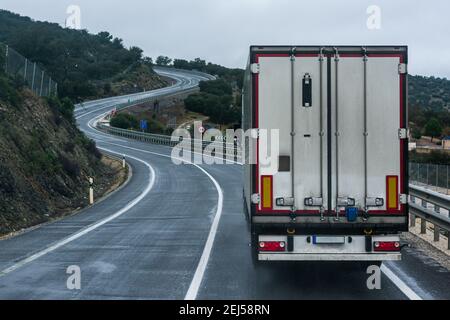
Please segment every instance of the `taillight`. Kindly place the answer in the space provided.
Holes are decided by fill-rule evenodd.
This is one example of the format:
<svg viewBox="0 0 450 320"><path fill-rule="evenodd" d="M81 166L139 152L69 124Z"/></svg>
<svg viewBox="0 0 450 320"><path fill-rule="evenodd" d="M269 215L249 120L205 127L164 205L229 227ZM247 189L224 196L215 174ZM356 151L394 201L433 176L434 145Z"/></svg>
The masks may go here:
<svg viewBox="0 0 450 320"><path fill-rule="evenodd" d="M261 179L262 190L261 195L262 201L262 209L272 209L273 205L273 187L272 183L273 181L273 177L271 176L262 176Z"/></svg>
<svg viewBox="0 0 450 320"><path fill-rule="evenodd" d="M400 251L400 243L397 241L378 241L374 242L374 251Z"/></svg>
<svg viewBox="0 0 450 320"><path fill-rule="evenodd" d="M260 241L259 244L259 251L264 251L281 252L286 250L286 243L283 241Z"/></svg>

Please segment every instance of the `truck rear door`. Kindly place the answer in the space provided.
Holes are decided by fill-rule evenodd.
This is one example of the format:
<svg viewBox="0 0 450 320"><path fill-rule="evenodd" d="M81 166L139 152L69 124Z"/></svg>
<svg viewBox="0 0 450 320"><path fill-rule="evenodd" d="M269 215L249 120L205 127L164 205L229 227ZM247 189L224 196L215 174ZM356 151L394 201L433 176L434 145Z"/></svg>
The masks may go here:
<svg viewBox="0 0 450 320"><path fill-rule="evenodd" d="M256 185L260 195L260 201L256 214L277 214L318 215L338 220L356 210L359 216L386 215L405 215L405 207L402 203L406 188L405 146L407 142L405 97L406 93L406 67L403 53L367 52L362 47L357 53L334 48L317 52L261 53L256 55L256 128L279 130L279 156L271 159L274 163L269 166L265 160L275 149L269 135L260 134L257 154Z"/></svg>

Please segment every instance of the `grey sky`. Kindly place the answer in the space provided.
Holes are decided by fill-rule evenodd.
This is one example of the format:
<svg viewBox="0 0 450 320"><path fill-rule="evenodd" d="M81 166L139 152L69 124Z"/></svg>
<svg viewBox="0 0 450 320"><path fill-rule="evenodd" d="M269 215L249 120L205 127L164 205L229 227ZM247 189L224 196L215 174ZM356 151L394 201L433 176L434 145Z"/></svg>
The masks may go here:
<svg viewBox="0 0 450 320"><path fill-rule="evenodd" d="M410 72L414 74L432 75L450 78L450 20L448 16L450 12L450 0L419 1L395 0L349 0L345 1L323 0L305 1L293 0L93 0L0 0L0 8L10 10L40 20L44 20L63 24L67 16L66 9L70 4L79 5L81 9L82 27L94 33L105 30L123 39L126 45L136 45L144 49L146 55L154 57L161 54L188 59L198 57L230 67L244 67L247 59L248 45L254 44L407 44L410 49ZM366 23L369 16L366 11L370 5L378 5L381 9L381 30L369 30Z"/></svg>

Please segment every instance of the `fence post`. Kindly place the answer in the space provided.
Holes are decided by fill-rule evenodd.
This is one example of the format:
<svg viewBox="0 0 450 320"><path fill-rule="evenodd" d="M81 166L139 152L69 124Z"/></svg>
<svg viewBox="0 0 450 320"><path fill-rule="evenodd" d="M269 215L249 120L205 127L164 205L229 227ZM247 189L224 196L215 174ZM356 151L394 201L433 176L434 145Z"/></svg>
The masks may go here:
<svg viewBox="0 0 450 320"><path fill-rule="evenodd" d="M31 89L34 93L35 78L36 74L36 63L34 63L33 71L32 82Z"/></svg>
<svg viewBox="0 0 450 320"><path fill-rule="evenodd" d="M29 59L25 58L25 62L24 75L24 80L26 80L27 71L28 67L28 62L27 64L28 60Z"/></svg>
<svg viewBox="0 0 450 320"><path fill-rule="evenodd" d="M9 51L9 47L10 46L6 45L5 58L5 73L9 72L8 71L8 63Z"/></svg>
<svg viewBox="0 0 450 320"><path fill-rule="evenodd" d="M421 223L421 229L420 233L422 234L426 234L426 220L422 218L420 219ZM423 208L427 208L427 203L426 201L422 199L422 206Z"/></svg>
<svg viewBox="0 0 450 320"><path fill-rule="evenodd" d="M49 81L47 91L47 96L50 96L51 94L51 84L52 80L50 76L49 79Z"/></svg>
<svg viewBox="0 0 450 320"><path fill-rule="evenodd" d="M439 226L435 224L434 227L434 241L437 242L439 241L440 237L440 228ZM434 205L434 211L439 214L440 214L440 207L436 205Z"/></svg>
<svg viewBox="0 0 450 320"><path fill-rule="evenodd" d="M422 177L421 172L421 170L420 172L422 166L418 163L417 165L418 167L418 182L421 183L422 183L423 180L421 180Z"/></svg>
<svg viewBox="0 0 450 320"><path fill-rule="evenodd" d="M440 238L440 229L438 225L434 225L434 242L438 242Z"/></svg>
<svg viewBox="0 0 450 320"><path fill-rule="evenodd" d="M426 220L422 218L420 219L421 221L421 229L420 233L422 234L426 234Z"/></svg>
<svg viewBox="0 0 450 320"><path fill-rule="evenodd" d="M416 221L416 216L412 214L410 214L410 227L415 227ZM410 196L410 199L411 203L415 203L415 198L414 196Z"/></svg>
<svg viewBox="0 0 450 320"><path fill-rule="evenodd" d="M436 191L440 190L438 188L438 179L439 165L435 165L436 169Z"/></svg>
<svg viewBox="0 0 450 320"><path fill-rule="evenodd" d="M41 84L39 94L39 96L42 96L43 87L44 77L44 71L41 71Z"/></svg>

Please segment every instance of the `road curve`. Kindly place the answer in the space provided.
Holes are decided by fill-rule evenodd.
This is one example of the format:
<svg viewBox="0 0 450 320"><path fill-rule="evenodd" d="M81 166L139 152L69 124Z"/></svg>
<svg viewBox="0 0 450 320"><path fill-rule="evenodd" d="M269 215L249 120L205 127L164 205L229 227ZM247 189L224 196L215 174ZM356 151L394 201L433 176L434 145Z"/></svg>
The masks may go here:
<svg viewBox="0 0 450 320"><path fill-rule="evenodd" d="M170 157L171 151L168 147L148 144L108 135L95 129L93 125L95 119L118 104L130 100L154 97L194 87L204 78L198 74L162 69L157 71L177 80L173 86L143 93L88 102L76 108L75 113L80 128L105 152L125 156L133 169L133 175L127 185L104 201L73 216L38 228L0 242L0 299L229 299L408 299L408 289L422 299L450 298L446 283L450 282L450 273L413 248L406 250L404 261L387 265L387 271L382 274L382 290L368 290L366 285L367 275L360 271L334 264L277 264L266 268L254 269L251 263L248 232L242 209L242 167L236 164L218 165L175 165ZM81 290L67 289L67 268L74 265L81 267Z"/></svg>

